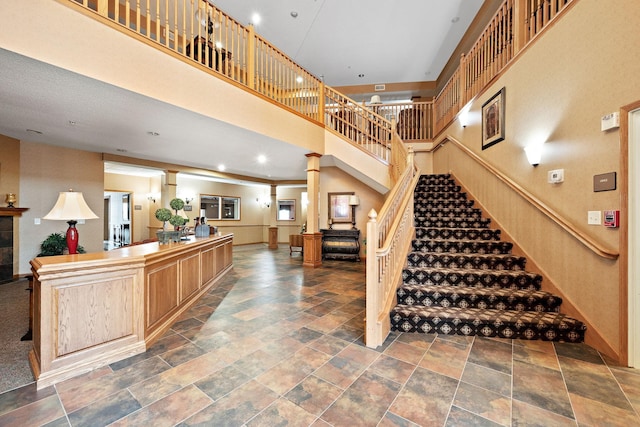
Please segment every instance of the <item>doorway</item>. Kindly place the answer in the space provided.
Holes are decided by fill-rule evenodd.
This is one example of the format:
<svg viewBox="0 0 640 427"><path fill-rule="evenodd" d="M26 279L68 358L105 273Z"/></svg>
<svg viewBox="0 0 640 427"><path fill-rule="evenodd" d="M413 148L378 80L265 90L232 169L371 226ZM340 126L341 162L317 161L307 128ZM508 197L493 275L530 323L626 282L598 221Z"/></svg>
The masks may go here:
<svg viewBox="0 0 640 427"><path fill-rule="evenodd" d="M104 191L104 235L103 240L104 250L110 250L131 244L131 238L133 230L132 211L132 201L133 193L129 192L115 191Z"/></svg>

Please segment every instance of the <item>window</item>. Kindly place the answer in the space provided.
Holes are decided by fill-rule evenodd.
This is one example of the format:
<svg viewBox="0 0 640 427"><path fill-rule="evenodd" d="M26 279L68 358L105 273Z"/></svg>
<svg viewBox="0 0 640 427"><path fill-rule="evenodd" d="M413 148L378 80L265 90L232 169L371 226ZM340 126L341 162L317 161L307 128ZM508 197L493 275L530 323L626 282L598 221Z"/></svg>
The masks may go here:
<svg viewBox="0 0 640 427"><path fill-rule="evenodd" d="M295 221L295 213L296 209L295 204L295 199L284 199L282 200L278 200L278 208L277 215L278 215L277 219L283 221Z"/></svg>
<svg viewBox="0 0 640 427"><path fill-rule="evenodd" d="M230 197L211 195L201 195L200 200L200 215L213 220L240 220L240 198L236 197Z"/></svg>

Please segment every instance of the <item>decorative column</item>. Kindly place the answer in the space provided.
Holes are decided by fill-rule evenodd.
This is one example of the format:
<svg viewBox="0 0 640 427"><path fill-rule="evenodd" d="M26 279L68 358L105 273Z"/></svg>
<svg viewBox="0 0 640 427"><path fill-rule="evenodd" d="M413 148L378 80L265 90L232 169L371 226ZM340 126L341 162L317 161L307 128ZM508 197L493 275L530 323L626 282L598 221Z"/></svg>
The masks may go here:
<svg viewBox="0 0 640 427"><path fill-rule="evenodd" d="M162 191L162 206L169 208L169 202L173 199L177 197L177 175L178 171L169 170L165 170L165 180L163 184Z"/></svg>
<svg viewBox="0 0 640 427"><path fill-rule="evenodd" d="M276 197L277 191L277 185L272 184L271 187L270 200L269 204L270 208L270 225L268 235L268 249L278 249L278 238L277 215Z"/></svg>
<svg viewBox="0 0 640 427"><path fill-rule="evenodd" d="M307 229L303 236L303 266L310 267L318 267L322 265L322 234L319 230L319 201L320 159L321 155L317 153L310 153L306 155L307 159L307 191L308 195L307 218Z"/></svg>

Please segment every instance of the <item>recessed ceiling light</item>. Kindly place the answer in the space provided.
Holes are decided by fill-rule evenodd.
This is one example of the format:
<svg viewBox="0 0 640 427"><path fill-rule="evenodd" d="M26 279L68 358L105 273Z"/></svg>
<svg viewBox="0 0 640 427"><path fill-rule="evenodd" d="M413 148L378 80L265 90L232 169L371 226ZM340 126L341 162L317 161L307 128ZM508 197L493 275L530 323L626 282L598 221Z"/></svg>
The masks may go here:
<svg viewBox="0 0 640 427"><path fill-rule="evenodd" d="M457 23L460 19L459 17L455 17L451 19L452 24L453 23Z"/></svg>
<svg viewBox="0 0 640 427"><path fill-rule="evenodd" d="M27 132L35 133L36 134L41 135L43 132L37 130L31 129L26 129Z"/></svg>
<svg viewBox="0 0 640 427"><path fill-rule="evenodd" d="M298 12L294 11L291 11L290 15L292 16L290 17L297 18L298 16Z"/></svg>
<svg viewBox="0 0 640 427"><path fill-rule="evenodd" d="M152 131L148 131L147 134L151 136L159 136L160 134L158 132Z"/></svg>
<svg viewBox="0 0 640 427"><path fill-rule="evenodd" d="M118 152L126 153L127 151L126 149L118 148L115 150Z"/></svg>
<svg viewBox="0 0 640 427"><path fill-rule="evenodd" d="M259 25L259 24L261 20L261 16L256 12L257 13L253 13L251 17L251 24L255 25Z"/></svg>
<svg viewBox="0 0 640 427"><path fill-rule="evenodd" d="M221 171L225 171L226 169L225 165L224 164L220 164L219 166L218 164L218 170Z"/></svg>
<svg viewBox="0 0 640 427"><path fill-rule="evenodd" d="M363 78L365 75L361 73L362 74L358 74L359 79L360 78Z"/></svg>
<svg viewBox="0 0 640 427"><path fill-rule="evenodd" d="M257 158L258 163L262 164L266 163L267 159L265 155L259 155Z"/></svg>
<svg viewBox="0 0 640 427"><path fill-rule="evenodd" d="M69 120L68 123L69 125L74 126L78 123L75 121Z"/></svg>

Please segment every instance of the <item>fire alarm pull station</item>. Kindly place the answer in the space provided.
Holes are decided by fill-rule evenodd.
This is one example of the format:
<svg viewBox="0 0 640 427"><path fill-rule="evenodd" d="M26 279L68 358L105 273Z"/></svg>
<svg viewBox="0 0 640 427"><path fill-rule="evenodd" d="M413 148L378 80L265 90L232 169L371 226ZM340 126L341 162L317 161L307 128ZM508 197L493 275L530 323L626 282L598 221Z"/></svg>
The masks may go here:
<svg viewBox="0 0 640 427"><path fill-rule="evenodd" d="M608 210L604 211L604 226L610 228L618 228L619 226L620 211L618 210Z"/></svg>

